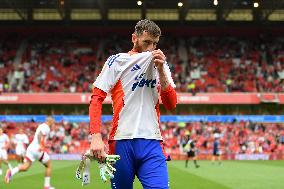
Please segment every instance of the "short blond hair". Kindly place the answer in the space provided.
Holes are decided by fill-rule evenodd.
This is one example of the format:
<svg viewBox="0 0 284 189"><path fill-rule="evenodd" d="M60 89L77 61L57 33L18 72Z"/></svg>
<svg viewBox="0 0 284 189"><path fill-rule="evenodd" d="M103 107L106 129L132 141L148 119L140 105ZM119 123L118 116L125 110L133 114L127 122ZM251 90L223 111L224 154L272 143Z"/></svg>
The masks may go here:
<svg viewBox="0 0 284 189"><path fill-rule="evenodd" d="M51 116L47 116L46 119L47 124L48 123L55 122L55 119Z"/></svg>

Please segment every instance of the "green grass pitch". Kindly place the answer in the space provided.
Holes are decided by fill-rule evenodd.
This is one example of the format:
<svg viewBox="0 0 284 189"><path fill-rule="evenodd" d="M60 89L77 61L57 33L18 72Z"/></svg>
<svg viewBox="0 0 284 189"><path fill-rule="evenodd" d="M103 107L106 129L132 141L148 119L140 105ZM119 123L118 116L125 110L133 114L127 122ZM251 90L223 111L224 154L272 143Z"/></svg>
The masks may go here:
<svg viewBox="0 0 284 189"><path fill-rule="evenodd" d="M173 189L284 189L284 161L224 161L220 167L218 164L213 165L208 161L199 161L201 166L198 170L194 168L192 162L190 163L188 168L184 168L184 161L172 161L168 163L170 179L170 188ZM91 189L105 189L110 188L110 183L103 183L99 178L97 166L98 165L92 164L91 184L82 188L80 181L75 179L74 175L76 167L79 161L53 161L53 173L51 183L58 189L76 189L80 188ZM43 188L43 183L44 167L40 164L37 161L28 172L22 173L15 176L9 185L4 184L4 175L1 176L0 185L0 189L39 189ZM134 189L143 189L139 182L135 179ZM2 164L4 171L5 171L6 166ZM12 165L16 165L14 161Z"/></svg>

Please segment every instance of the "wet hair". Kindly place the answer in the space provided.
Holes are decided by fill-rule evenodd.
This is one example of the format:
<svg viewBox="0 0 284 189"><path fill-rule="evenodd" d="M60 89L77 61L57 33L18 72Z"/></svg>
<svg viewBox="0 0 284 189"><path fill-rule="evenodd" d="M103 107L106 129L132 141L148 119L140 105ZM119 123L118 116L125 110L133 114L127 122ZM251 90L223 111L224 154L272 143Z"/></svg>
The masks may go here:
<svg viewBox="0 0 284 189"><path fill-rule="evenodd" d="M154 22L150 20L146 19L138 21L135 27L135 34L138 36L142 35L144 30L145 31L148 32L151 36L156 37L162 36L161 35L161 30L158 25Z"/></svg>

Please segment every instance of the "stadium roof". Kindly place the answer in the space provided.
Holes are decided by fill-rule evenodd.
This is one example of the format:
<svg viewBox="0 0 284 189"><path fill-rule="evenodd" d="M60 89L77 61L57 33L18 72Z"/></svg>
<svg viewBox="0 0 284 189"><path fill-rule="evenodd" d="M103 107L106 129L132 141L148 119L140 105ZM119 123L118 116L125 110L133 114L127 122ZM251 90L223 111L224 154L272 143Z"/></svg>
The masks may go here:
<svg viewBox="0 0 284 189"><path fill-rule="evenodd" d="M253 22L262 23L284 21L284 0L142 0L139 2L136 0L0 0L0 21L7 22L52 21L90 21L107 23L113 21L128 21L146 18L159 21L177 21L181 23L198 21L215 22Z"/></svg>

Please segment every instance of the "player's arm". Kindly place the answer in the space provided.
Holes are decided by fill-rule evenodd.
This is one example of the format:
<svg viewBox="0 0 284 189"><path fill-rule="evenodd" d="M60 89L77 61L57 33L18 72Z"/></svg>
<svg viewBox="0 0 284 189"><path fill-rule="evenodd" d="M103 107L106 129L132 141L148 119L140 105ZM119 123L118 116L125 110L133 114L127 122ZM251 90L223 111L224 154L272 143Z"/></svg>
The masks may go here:
<svg viewBox="0 0 284 189"><path fill-rule="evenodd" d="M11 145L14 147L18 146L17 145L17 135L14 135L11 141Z"/></svg>
<svg viewBox="0 0 284 189"><path fill-rule="evenodd" d="M41 132L39 132L38 139L40 145L40 149L38 150L43 151L45 150L45 135Z"/></svg>
<svg viewBox="0 0 284 189"><path fill-rule="evenodd" d="M91 99L89 107L90 127L90 133L92 137L90 148L90 149L96 158L97 157L101 162L105 156L104 148L104 144L102 140L102 137L100 132L101 128L101 122L102 108L102 104L105 99L107 95L107 93L98 88L94 87L96 88L93 88Z"/></svg>
<svg viewBox="0 0 284 189"><path fill-rule="evenodd" d="M28 146L29 142L28 136L26 135L25 134L25 138L24 142L25 148Z"/></svg>
<svg viewBox="0 0 284 189"><path fill-rule="evenodd" d="M102 162L104 160L105 156L104 145L100 131L101 129L101 125L102 107L103 101L104 101L107 95L107 93L98 88L94 87L92 91L92 94L90 103L89 107L90 129L90 133L92 137L90 146L90 150L97 159Z"/></svg>
<svg viewBox="0 0 284 189"><path fill-rule="evenodd" d="M122 60L118 60L121 54L117 54L109 57L106 62L101 72L94 83L94 87L92 93L91 100L89 108L90 126L90 133L92 136L90 148L91 152L100 162L104 162L106 155L105 150L105 146L102 140L102 137L100 132L101 122L102 108L102 104L110 90L114 87L120 77L121 72L120 71L119 64Z"/></svg>
<svg viewBox="0 0 284 189"><path fill-rule="evenodd" d="M161 50L155 50L154 52L153 50L154 64L156 65L159 76L160 83L161 89L161 94L160 92L162 102L166 109L171 110L175 109L177 102L177 98L175 90L172 85L171 85L169 80L164 66L166 57L165 56Z"/></svg>
<svg viewBox="0 0 284 189"><path fill-rule="evenodd" d="M195 152L197 149L194 141L193 140L190 144L190 148L193 149L191 150Z"/></svg>
<svg viewBox="0 0 284 189"><path fill-rule="evenodd" d="M90 134L92 135L100 133L101 125L102 106L103 102L105 99L107 95L107 93L98 88L94 87L92 91L91 99L89 107L90 126Z"/></svg>
<svg viewBox="0 0 284 189"><path fill-rule="evenodd" d="M4 149L8 150L10 143L10 141L8 137L6 137L5 146L4 144Z"/></svg>

